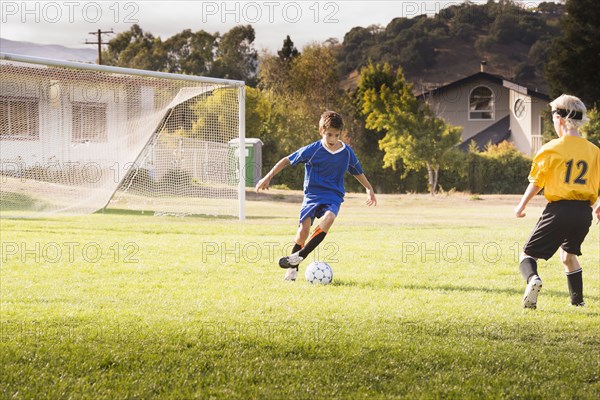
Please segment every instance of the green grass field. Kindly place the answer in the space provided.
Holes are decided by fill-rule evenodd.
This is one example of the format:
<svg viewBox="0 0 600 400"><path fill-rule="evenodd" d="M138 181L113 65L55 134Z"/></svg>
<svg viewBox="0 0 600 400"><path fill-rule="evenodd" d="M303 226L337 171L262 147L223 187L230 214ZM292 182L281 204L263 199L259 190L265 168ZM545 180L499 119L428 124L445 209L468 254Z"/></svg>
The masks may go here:
<svg viewBox="0 0 600 400"><path fill-rule="evenodd" d="M363 206L363 195L349 195L333 228L314 257L331 263L335 281L329 286L312 286L302 279L292 284L282 281L283 273L276 261L291 246L299 207L298 193L275 191L248 202L248 219L244 222L223 218L194 217L178 218L114 212L78 217L31 220L1 219L2 264L0 272L0 397L13 399L48 398L225 398L229 399L396 398L534 398L597 399L600 390L600 238L598 225L593 225L583 248L584 284L587 308L570 308L566 280L557 255L539 266L544 285L536 311L524 310L520 306L524 285L518 270L518 254L542 210L543 198L536 198L521 221L511 214L519 196L483 196L480 201L461 194L431 198L426 195L380 196L377 208Z"/></svg>

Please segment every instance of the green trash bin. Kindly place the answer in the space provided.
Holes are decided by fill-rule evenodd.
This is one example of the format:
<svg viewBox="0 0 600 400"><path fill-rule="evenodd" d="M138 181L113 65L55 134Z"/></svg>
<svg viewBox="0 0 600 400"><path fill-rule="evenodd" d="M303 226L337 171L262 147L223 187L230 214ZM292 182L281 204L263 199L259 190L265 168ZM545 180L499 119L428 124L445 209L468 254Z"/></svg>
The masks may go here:
<svg viewBox="0 0 600 400"><path fill-rule="evenodd" d="M261 177L262 167L262 149L263 143L260 139L254 138L245 138L245 168L243 178L244 176L246 187L253 187L257 184ZM239 138L229 140L229 144L233 151L232 164L232 173L231 175L234 181L239 181Z"/></svg>

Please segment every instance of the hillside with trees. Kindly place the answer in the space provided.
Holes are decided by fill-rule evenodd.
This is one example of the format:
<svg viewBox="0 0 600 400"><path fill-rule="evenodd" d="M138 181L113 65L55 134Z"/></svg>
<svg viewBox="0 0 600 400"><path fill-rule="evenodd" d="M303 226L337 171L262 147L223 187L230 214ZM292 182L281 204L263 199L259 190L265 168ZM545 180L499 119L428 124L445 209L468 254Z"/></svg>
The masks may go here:
<svg viewBox="0 0 600 400"><path fill-rule="evenodd" d="M400 17L393 19L385 26L354 27L345 35L337 54L342 75L347 76L346 87L357 86L357 71L369 63L388 63L394 67L402 67L408 81L414 82L416 91L429 89L480 71L480 60L486 60L486 72L497 74L542 91L547 91L548 87L544 77L544 68L552 41L561 35L559 20L564 11L564 5L544 2L534 9L526 9L510 1L502 0L496 2L490 1L484 5L478 5L467 2L442 9L437 15L430 17L424 15L409 19Z"/></svg>
<svg viewBox="0 0 600 400"><path fill-rule="evenodd" d="M479 5L468 2L444 8L434 16L421 15L413 18L393 17L386 26L354 27L345 34L342 42L329 41L323 44L332 49L337 62L338 74L343 88L352 88L358 85L358 71L369 63L388 63L395 69L401 67L408 81L413 83L417 91L441 85L479 71L481 59L487 61L486 72L497 74L542 91L548 91L548 86L544 77L544 69L552 42L561 36L560 18L564 13L565 5L545 1L535 8L525 8L509 0L490 1L486 4ZM112 39L102 56L107 64L135 68L245 80L251 86L258 85L259 54L254 48L255 32L251 25L239 25L224 33L184 30L164 40L144 31L140 25L133 25L128 31L122 32ZM292 42L288 35L281 51ZM283 56L288 61L296 55L291 53Z"/></svg>

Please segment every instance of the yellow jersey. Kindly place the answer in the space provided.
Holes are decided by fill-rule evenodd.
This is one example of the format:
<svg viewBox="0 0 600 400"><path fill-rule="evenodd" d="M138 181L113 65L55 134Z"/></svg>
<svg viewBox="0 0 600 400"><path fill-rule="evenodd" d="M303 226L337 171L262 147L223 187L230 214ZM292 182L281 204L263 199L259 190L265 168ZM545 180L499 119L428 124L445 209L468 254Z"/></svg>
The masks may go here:
<svg viewBox="0 0 600 400"><path fill-rule="evenodd" d="M544 195L549 202L564 200L587 200L593 205L597 201L600 187L600 150L596 145L581 137L566 135L546 143L539 151L534 158L528 181L536 186L544 188Z"/></svg>

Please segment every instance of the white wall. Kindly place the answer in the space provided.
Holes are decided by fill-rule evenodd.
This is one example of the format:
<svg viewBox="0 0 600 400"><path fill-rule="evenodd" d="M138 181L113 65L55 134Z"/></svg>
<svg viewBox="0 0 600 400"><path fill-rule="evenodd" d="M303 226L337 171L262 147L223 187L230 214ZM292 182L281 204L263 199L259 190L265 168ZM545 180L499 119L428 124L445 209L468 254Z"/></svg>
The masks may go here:
<svg viewBox="0 0 600 400"><path fill-rule="evenodd" d="M115 159L119 159L119 153L128 152L126 129L127 128L125 94L123 89L116 85L90 84L74 84L68 81L57 83L48 79L28 83L29 89L22 89L23 85L20 81L17 86L22 88L14 93L2 93L13 96L39 99L39 140L2 140L1 157L3 161L17 161L25 163L25 168L68 162L76 163L96 162L104 168L111 166ZM90 102L106 104L106 119L107 141L78 143L72 141L72 102Z"/></svg>
<svg viewBox="0 0 600 400"><path fill-rule="evenodd" d="M526 154L530 154L531 152L532 111L532 97L514 90L510 90L510 98L509 102L510 106L510 122L511 136L510 140L514 143L518 150ZM515 108L517 102L522 102L523 110L520 116L516 114L517 110Z"/></svg>

